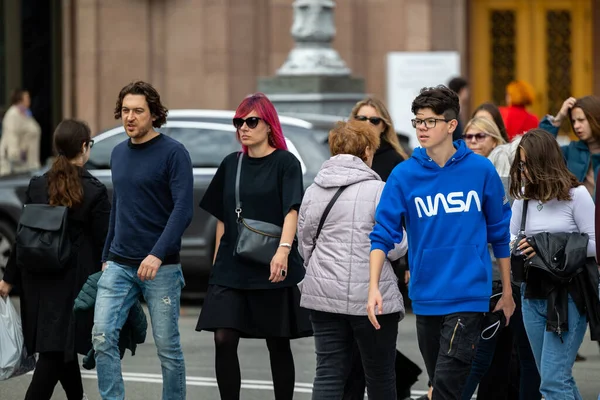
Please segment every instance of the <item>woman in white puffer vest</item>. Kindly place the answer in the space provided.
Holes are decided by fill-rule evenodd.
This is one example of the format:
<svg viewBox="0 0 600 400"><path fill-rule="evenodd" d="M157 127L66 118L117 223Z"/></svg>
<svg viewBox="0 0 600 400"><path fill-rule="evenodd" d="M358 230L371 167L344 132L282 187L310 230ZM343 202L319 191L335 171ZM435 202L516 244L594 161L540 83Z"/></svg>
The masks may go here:
<svg viewBox="0 0 600 400"><path fill-rule="evenodd" d="M324 163L311 186L307 189L299 212L298 231L299 249L304 259L306 274L304 280L299 284L301 293L301 306L310 310L317 356L317 366L312 400L342 398L346 378L351 367L353 339L357 341L363 362L369 399L396 399L395 368L395 351L398 323L404 316L404 305L395 274L389 261L401 258L407 251L406 234L390 253L381 271L369 271L370 234L375 223L375 211L385 184L371 168L373 157L380 143L379 133L372 125L356 121L338 123L330 133L329 142L333 157ZM379 287L383 300L382 314L378 314L380 329L375 329L368 319L367 308L370 273L380 277ZM325 210L341 186L345 188L331 208L316 239L318 227Z"/></svg>

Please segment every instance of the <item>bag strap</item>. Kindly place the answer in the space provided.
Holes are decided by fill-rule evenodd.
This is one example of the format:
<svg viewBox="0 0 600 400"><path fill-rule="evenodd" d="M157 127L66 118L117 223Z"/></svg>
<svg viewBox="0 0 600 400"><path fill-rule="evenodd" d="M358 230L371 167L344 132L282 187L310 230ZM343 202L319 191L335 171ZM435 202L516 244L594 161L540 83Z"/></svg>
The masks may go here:
<svg viewBox="0 0 600 400"><path fill-rule="evenodd" d="M240 152L238 156L238 160L237 167L235 185L235 194L236 206L235 213L237 214L238 222L241 218L241 213L242 211L240 197L239 191L240 193L240 180L242 161L243 156L243 152Z"/></svg>
<svg viewBox="0 0 600 400"><path fill-rule="evenodd" d="M527 215L528 203L529 199L525 199L523 203L522 216L522 218L520 228L520 233L523 234L524 234Z"/></svg>
<svg viewBox="0 0 600 400"><path fill-rule="evenodd" d="M319 223L317 230L316 235L312 243L316 243L326 219L330 211L335 203L342 193L348 186L348 185L344 186L341 186L336 192L328 204L324 211Z"/></svg>

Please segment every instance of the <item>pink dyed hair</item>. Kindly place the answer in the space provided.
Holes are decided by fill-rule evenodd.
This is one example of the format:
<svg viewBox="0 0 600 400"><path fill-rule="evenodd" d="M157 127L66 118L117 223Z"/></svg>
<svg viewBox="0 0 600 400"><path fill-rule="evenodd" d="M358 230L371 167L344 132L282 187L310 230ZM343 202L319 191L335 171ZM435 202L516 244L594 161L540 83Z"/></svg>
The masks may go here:
<svg viewBox="0 0 600 400"><path fill-rule="evenodd" d="M244 117L253 111L255 111L258 115L271 129L269 140L270 145L278 149L287 150L287 146L276 109L272 103L264 93L255 93L246 97L237 108L234 118L242 118ZM242 146L243 153L247 153L247 146ZM239 142L239 131L236 131L236 135Z"/></svg>

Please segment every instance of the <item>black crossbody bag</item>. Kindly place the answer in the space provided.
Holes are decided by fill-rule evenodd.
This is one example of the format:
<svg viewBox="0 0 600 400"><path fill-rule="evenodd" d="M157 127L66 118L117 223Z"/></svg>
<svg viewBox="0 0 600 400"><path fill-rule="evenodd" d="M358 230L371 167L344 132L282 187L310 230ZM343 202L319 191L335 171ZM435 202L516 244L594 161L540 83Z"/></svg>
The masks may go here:
<svg viewBox="0 0 600 400"><path fill-rule="evenodd" d="M269 265L279 246L282 232L282 227L274 224L258 220L248 219L242 217L242 204L240 198L240 181L243 153L240 153L237 166L235 187L236 207L235 211L237 216L238 230L238 236L234 251L234 256L251 262L265 265ZM326 208L321 218L313 243L315 244L326 218L330 211L333 205L347 186L344 186L339 188Z"/></svg>
<svg viewBox="0 0 600 400"><path fill-rule="evenodd" d="M247 261L258 264L269 265L279 246L282 233L282 227L274 224L258 220L248 219L242 217L242 204L240 198L240 179L243 153L239 154L236 174L235 189L236 207L235 212L237 216L238 232L238 236L234 251L234 256Z"/></svg>

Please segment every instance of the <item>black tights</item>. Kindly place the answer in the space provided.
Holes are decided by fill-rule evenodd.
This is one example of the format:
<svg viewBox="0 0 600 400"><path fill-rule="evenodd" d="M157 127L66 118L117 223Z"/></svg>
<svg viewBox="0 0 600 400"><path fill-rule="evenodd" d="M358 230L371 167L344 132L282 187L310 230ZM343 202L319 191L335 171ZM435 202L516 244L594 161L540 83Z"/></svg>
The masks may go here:
<svg viewBox="0 0 600 400"><path fill-rule="evenodd" d="M56 385L59 380L67 396L68 400L81 400L83 397L83 389L81 376L77 358L69 362L64 362L64 353L60 352L41 352L39 356L33 376L32 380L26 394L25 400L50 400Z"/></svg>
<svg viewBox="0 0 600 400"><path fill-rule="evenodd" d="M236 400L240 399L241 375L237 351L240 337L240 333L235 329L217 329L214 335L216 350L215 364L217 381L221 400ZM286 338L271 338L266 340L270 356L270 362L276 400L291 400L293 397L295 381L295 370L293 357L290 346L290 340Z"/></svg>

